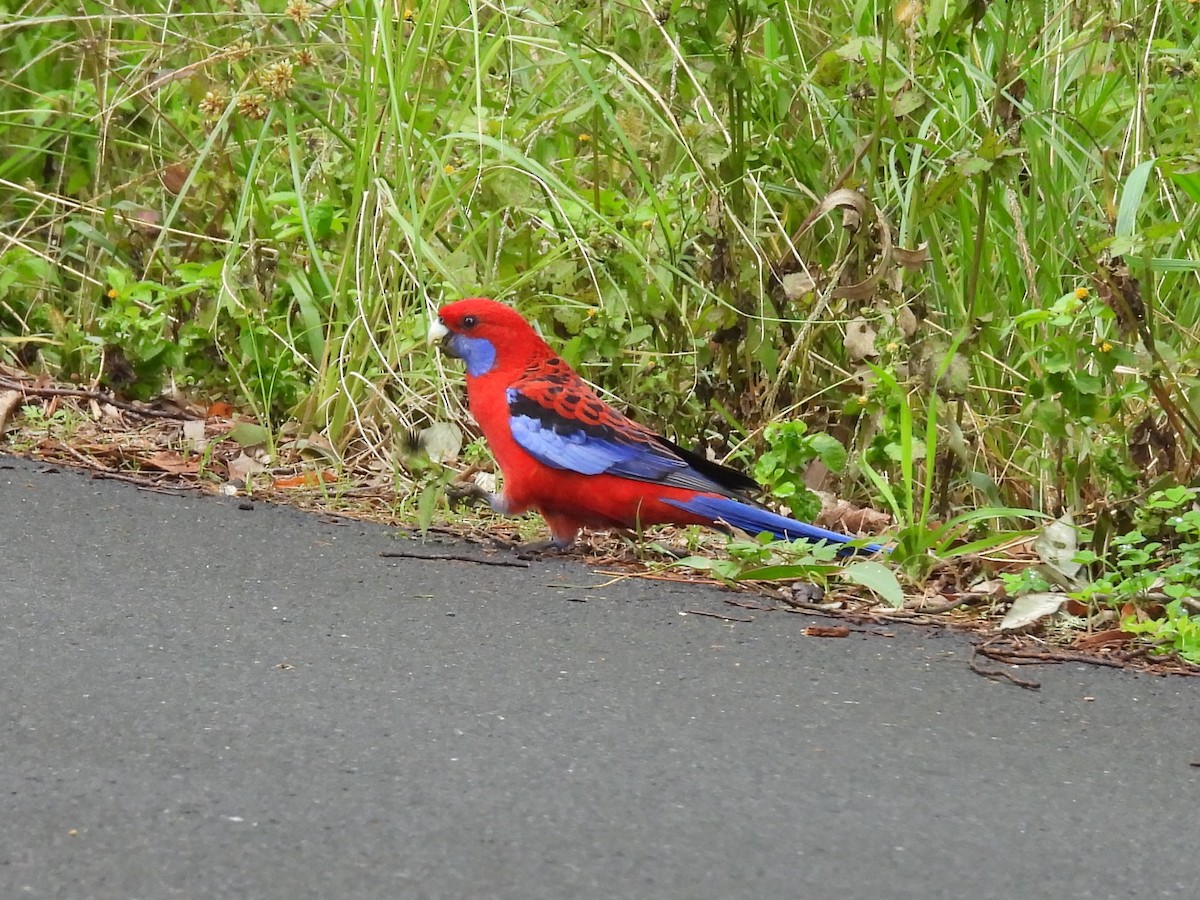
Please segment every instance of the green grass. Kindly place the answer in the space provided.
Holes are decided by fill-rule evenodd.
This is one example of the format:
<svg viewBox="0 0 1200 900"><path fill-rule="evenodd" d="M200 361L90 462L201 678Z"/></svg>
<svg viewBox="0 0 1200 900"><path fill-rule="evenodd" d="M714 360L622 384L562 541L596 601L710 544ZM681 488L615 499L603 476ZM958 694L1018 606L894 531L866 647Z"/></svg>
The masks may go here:
<svg viewBox="0 0 1200 900"><path fill-rule="evenodd" d="M232 397L274 429L289 419L325 432L347 459L371 457L403 470L406 435L430 421L461 416L456 390L422 344L428 310L445 300L481 293L518 304L585 374L650 422L748 464L761 451L767 422L797 420L834 436L849 452L840 493L902 514L904 528L926 529L977 508L1070 509L1096 520L1102 541L1150 489L1194 479L1200 446L1196 337L1200 319L1200 30L1195 2L978 5L975 22L956 4L768 2L388 3L193 3L185 15L163 1L68 4L0 3L0 355L21 365L147 397L169 386ZM821 203L839 188L856 192L853 207Z"/></svg>

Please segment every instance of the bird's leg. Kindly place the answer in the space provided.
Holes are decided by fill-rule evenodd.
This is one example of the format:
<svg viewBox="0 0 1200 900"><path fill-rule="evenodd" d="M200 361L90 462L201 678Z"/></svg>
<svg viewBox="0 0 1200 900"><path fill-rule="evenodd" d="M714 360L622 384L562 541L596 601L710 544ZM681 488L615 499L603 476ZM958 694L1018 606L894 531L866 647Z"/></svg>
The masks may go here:
<svg viewBox="0 0 1200 900"><path fill-rule="evenodd" d="M453 503L464 503L469 505L486 504L493 509L496 509L496 495L488 491L473 481L465 480L454 480L445 485L444 490L446 497Z"/></svg>
<svg viewBox="0 0 1200 900"><path fill-rule="evenodd" d="M548 553L561 553L569 549L575 542L580 526L574 518L560 513L543 510L539 510L550 528L551 538L547 541L537 542L523 546L518 552L518 557L527 558Z"/></svg>

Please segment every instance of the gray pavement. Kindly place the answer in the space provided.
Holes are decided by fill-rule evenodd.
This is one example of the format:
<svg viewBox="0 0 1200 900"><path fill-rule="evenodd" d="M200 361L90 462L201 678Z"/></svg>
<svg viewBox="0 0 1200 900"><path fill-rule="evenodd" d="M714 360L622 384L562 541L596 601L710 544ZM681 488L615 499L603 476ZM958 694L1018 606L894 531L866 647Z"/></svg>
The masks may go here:
<svg viewBox="0 0 1200 900"><path fill-rule="evenodd" d="M613 584L575 560L541 561L526 569L379 557L380 551L415 545L386 528L331 521L262 504L242 511L235 500L162 495L0 455L0 676L5 724L0 749L0 898L287 898L1193 898L1200 895L1200 715L1200 680L1166 679L1074 665L1038 669L1039 693L989 681L968 671L969 642L961 636L903 627L838 640L802 637L804 625L829 621L773 612L736 625L680 612L694 608L737 615L718 590L631 579Z"/></svg>

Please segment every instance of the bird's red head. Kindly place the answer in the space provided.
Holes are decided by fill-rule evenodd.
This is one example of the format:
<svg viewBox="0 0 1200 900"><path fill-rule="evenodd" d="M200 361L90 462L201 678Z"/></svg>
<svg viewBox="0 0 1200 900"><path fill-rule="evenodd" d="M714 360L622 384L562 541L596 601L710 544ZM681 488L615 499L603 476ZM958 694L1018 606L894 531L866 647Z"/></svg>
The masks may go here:
<svg viewBox="0 0 1200 900"><path fill-rule="evenodd" d="M429 330L429 341L441 340L443 348L449 355L461 358L466 363L468 376L479 377L496 370L526 365L532 353L549 349L527 321L515 309L487 298L468 298L445 305L439 311Z"/></svg>

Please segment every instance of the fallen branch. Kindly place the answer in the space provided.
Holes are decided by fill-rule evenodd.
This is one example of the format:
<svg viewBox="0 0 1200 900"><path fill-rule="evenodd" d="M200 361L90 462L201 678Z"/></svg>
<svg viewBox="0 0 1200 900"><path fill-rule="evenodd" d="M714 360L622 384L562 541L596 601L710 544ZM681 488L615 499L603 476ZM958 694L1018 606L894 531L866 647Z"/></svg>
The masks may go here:
<svg viewBox="0 0 1200 900"><path fill-rule="evenodd" d="M500 559L490 559L480 558L464 554L451 553L447 554L428 553L412 550L414 551L383 551L379 555L386 558L408 558L435 561L459 561L491 566L529 568L531 563L525 561Z"/></svg>
<svg viewBox="0 0 1200 900"><path fill-rule="evenodd" d="M178 420L184 420L195 417L183 413L145 408L138 404L121 400L106 392L74 388L37 387L20 381L0 376L0 389L17 391L23 395L49 398L56 397L69 397L92 400L145 417Z"/></svg>

